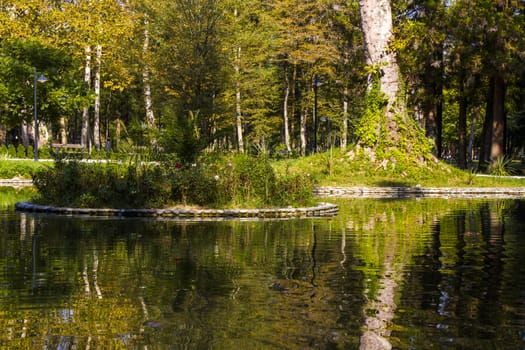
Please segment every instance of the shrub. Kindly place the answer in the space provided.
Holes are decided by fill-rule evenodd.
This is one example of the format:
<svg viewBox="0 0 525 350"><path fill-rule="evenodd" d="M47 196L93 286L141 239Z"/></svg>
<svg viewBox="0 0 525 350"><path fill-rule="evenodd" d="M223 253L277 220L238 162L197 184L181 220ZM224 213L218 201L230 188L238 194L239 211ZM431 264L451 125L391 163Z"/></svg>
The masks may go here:
<svg viewBox="0 0 525 350"><path fill-rule="evenodd" d="M51 158L50 148L47 146L41 146L43 147L39 147L39 158L47 159Z"/></svg>
<svg viewBox="0 0 525 350"><path fill-rule="evenodd" d="M21 144L19 144L16 148L16 157L22 159L26 158L26 151L25 147Z"/></svg>
<svg viewBox="0 0 525 350"><path fill-rule="evenodd" d="M9 145L7 149L8 157L11 158L16 158L16 147L12 144L10 145Z"/></svg>
<svg viewBox="0 0 525 350"><path fill-rule="evenodd" d="M30 145L29 147L28 145L27 152L27 158L32 159L34 158L34 149L32 145Z"/></svg>
<svg viewBox="0 0 525 350"><path fill-rule="evenodd" d="M8 158L8 150L6 146L5 145L1 145L0 148L0 159L4 159Z"/></svg>
<svg viewBox="0 0 525 350"><path fill-rule="evenodd" d="M172 174L172 179L171 183L172 187L172 197L174 201L184 204L192 204L214 206L218 204L219 198L217 195L218 190L216 181L211 177L199 166L189 165L191 166L181 167L176 166L174 171Z"/></svg>
<svg viewBox="0 0 525 350"><path fill-rule="evenodd" d="M182 165L174 159L161 165L151 163L131 162L127 165L112 163L98 164L56 160L54 168L39 170L33 177L35 185L40 193L42 202L62 206L93 207L144 208L162 208L174 203L207 206L246 206L255 207L307 203L312 194L312 182L309 177L296 175L278 179L266 157L252 158L241 154L232 158L220 157L201 164Z"/></svg>
<svg viewBox="0 0 525 350"><path fill-rule="evenodd" d="M512 162L511 158L501 156L495 158L489 165L487 171L489 174L497 176L505 176L514 175L519 172Z"/></svg>

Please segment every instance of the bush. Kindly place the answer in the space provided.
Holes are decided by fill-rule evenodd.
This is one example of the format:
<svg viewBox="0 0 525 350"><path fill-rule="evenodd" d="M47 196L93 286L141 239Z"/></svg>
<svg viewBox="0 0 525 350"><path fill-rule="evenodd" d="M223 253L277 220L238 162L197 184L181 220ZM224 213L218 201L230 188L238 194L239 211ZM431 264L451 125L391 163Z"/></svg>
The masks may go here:
<svg viewBox="0 0 525 350"><path fill-rule="evenodd" d="M28 179L31 179L36 170L40 168L47 168L50 164L44 164L39 162L35 162L28 160L4 160L0 159L0 179L10 179L16 177Z"/></svg>
<svg viewBox="0 0 525 350"><path fill-rule="evenodd" d="M11 158L16 158L17 150L16 152L16 147L12 144L10 145L9 145L7 149L8 157Z"/></svg>
<svg viewBox="0 0 525 350"><path fill-rule="evenodd" d="M26 151L25 147L21 144L19 144L16 149L16 157L22 159L26 158Z"/></svg>
<svg viewBox="0 0 525 350"><path fill-rule="evenodd" d="M133 208L161 208L176 203L214 207L221 206L261 207L266 206L301 204L307 203L312 195L312 181L306 176L289 176L278 180L267 157L252 158L241 154L232 158L219 157L200 164L183 165L172 160L161 165L149 163L131 162L127 165L112 163L97 164L72 161L68 162L57 160L54 168L42 169L33 176L35 185L40 193L42 202L59 206Z"/></svg>
<svg viewBox="0 0 525 350"><path fill-rule="evenodd" d="M219 205L219 196L217 196L217 181L204 172L204 170L200 167L191 165L186 167L181 167L175 166L175 170L172 175L172 179L171 183L172 187L172 197L174 201L184 204L191 204L213 206Z"/></svg>
<svg viewBox="0 0 525 350"><path fill-rule="evenodd" d="M1 145L0 148L0 159L4 159L8 158L8 150L6 146L5 145Z"/></svg>

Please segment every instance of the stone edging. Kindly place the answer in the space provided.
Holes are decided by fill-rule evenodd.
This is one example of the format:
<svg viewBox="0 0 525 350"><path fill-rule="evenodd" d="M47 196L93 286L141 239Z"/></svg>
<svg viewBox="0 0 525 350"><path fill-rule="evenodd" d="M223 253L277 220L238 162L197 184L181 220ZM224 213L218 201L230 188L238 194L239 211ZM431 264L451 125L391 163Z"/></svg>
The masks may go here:
<svg viewBox="0 0 525 350"><path fill-rule="evenodd" d="M0 179L0 186L31 186L33 185L33 181L30 179L17 178L14 178L10 179Z"/></svg>
<svg viewBox="0 0 525 350"><path fill-rule="evenodd" d="M34 204L27 202L19 202L15 204L16 211L35 212L39 212L66 215L110 216L129 217L161 217L190 219L195 218L199 219L234 218L272 219L310 217L331 217L337 215L339 209L337 205L326 203L320 203L317 207L294 208L251 209L144 209L109 209L87 208L73 208L46 206Z"/></svg>
<svg viewBox="0 0 525 350"><path fill-rule="evenodd" d="M434 198L525 198L525 187L484 188L424 188L418 186L412 187L341 187L322 186L314 188L314 195L320 197L364 198L421 198L425 197Z"/></svg>

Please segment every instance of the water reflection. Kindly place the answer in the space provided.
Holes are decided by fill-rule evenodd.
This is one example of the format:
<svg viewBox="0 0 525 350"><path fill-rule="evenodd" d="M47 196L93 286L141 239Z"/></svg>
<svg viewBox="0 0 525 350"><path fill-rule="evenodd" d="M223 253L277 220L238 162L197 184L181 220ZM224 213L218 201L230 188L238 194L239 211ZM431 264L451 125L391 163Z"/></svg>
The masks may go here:
<svg viewBox="0 0 525 350"><path fill-rule="evenodd" d="M144 348L151 346L183 348L372 349L393 347L401 349L484 348L523 348L525 325L525 247L523 201L450 201L433 199L415 201L339 200L340 215L333 219L200 223L131 219L73 218L6 212L0 218L0 328L6 331L0 335L0 347L19 348Z"/></svg>

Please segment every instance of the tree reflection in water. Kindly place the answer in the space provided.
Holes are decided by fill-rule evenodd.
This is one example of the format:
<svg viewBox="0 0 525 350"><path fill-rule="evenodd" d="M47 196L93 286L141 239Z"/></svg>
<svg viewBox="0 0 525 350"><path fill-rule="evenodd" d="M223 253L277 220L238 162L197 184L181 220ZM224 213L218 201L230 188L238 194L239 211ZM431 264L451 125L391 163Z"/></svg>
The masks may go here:
<svg viewBox="0 0 525 350"><path fill-rule="evenodd" d="M523 203L518 201L498 201L482 202L427 199L418 201L339 200L340 214L335 219L200 223L109 218L79 218L7 213L1 216L0 231L0 327L6 331L0 337L0 347L19 348L119 348L155 346L174 346L190 348L363 348L437 348L457 347L496 348L503 340L507 349L525 346L519 334L525 329L524 281L525 277Z"/></svg>

